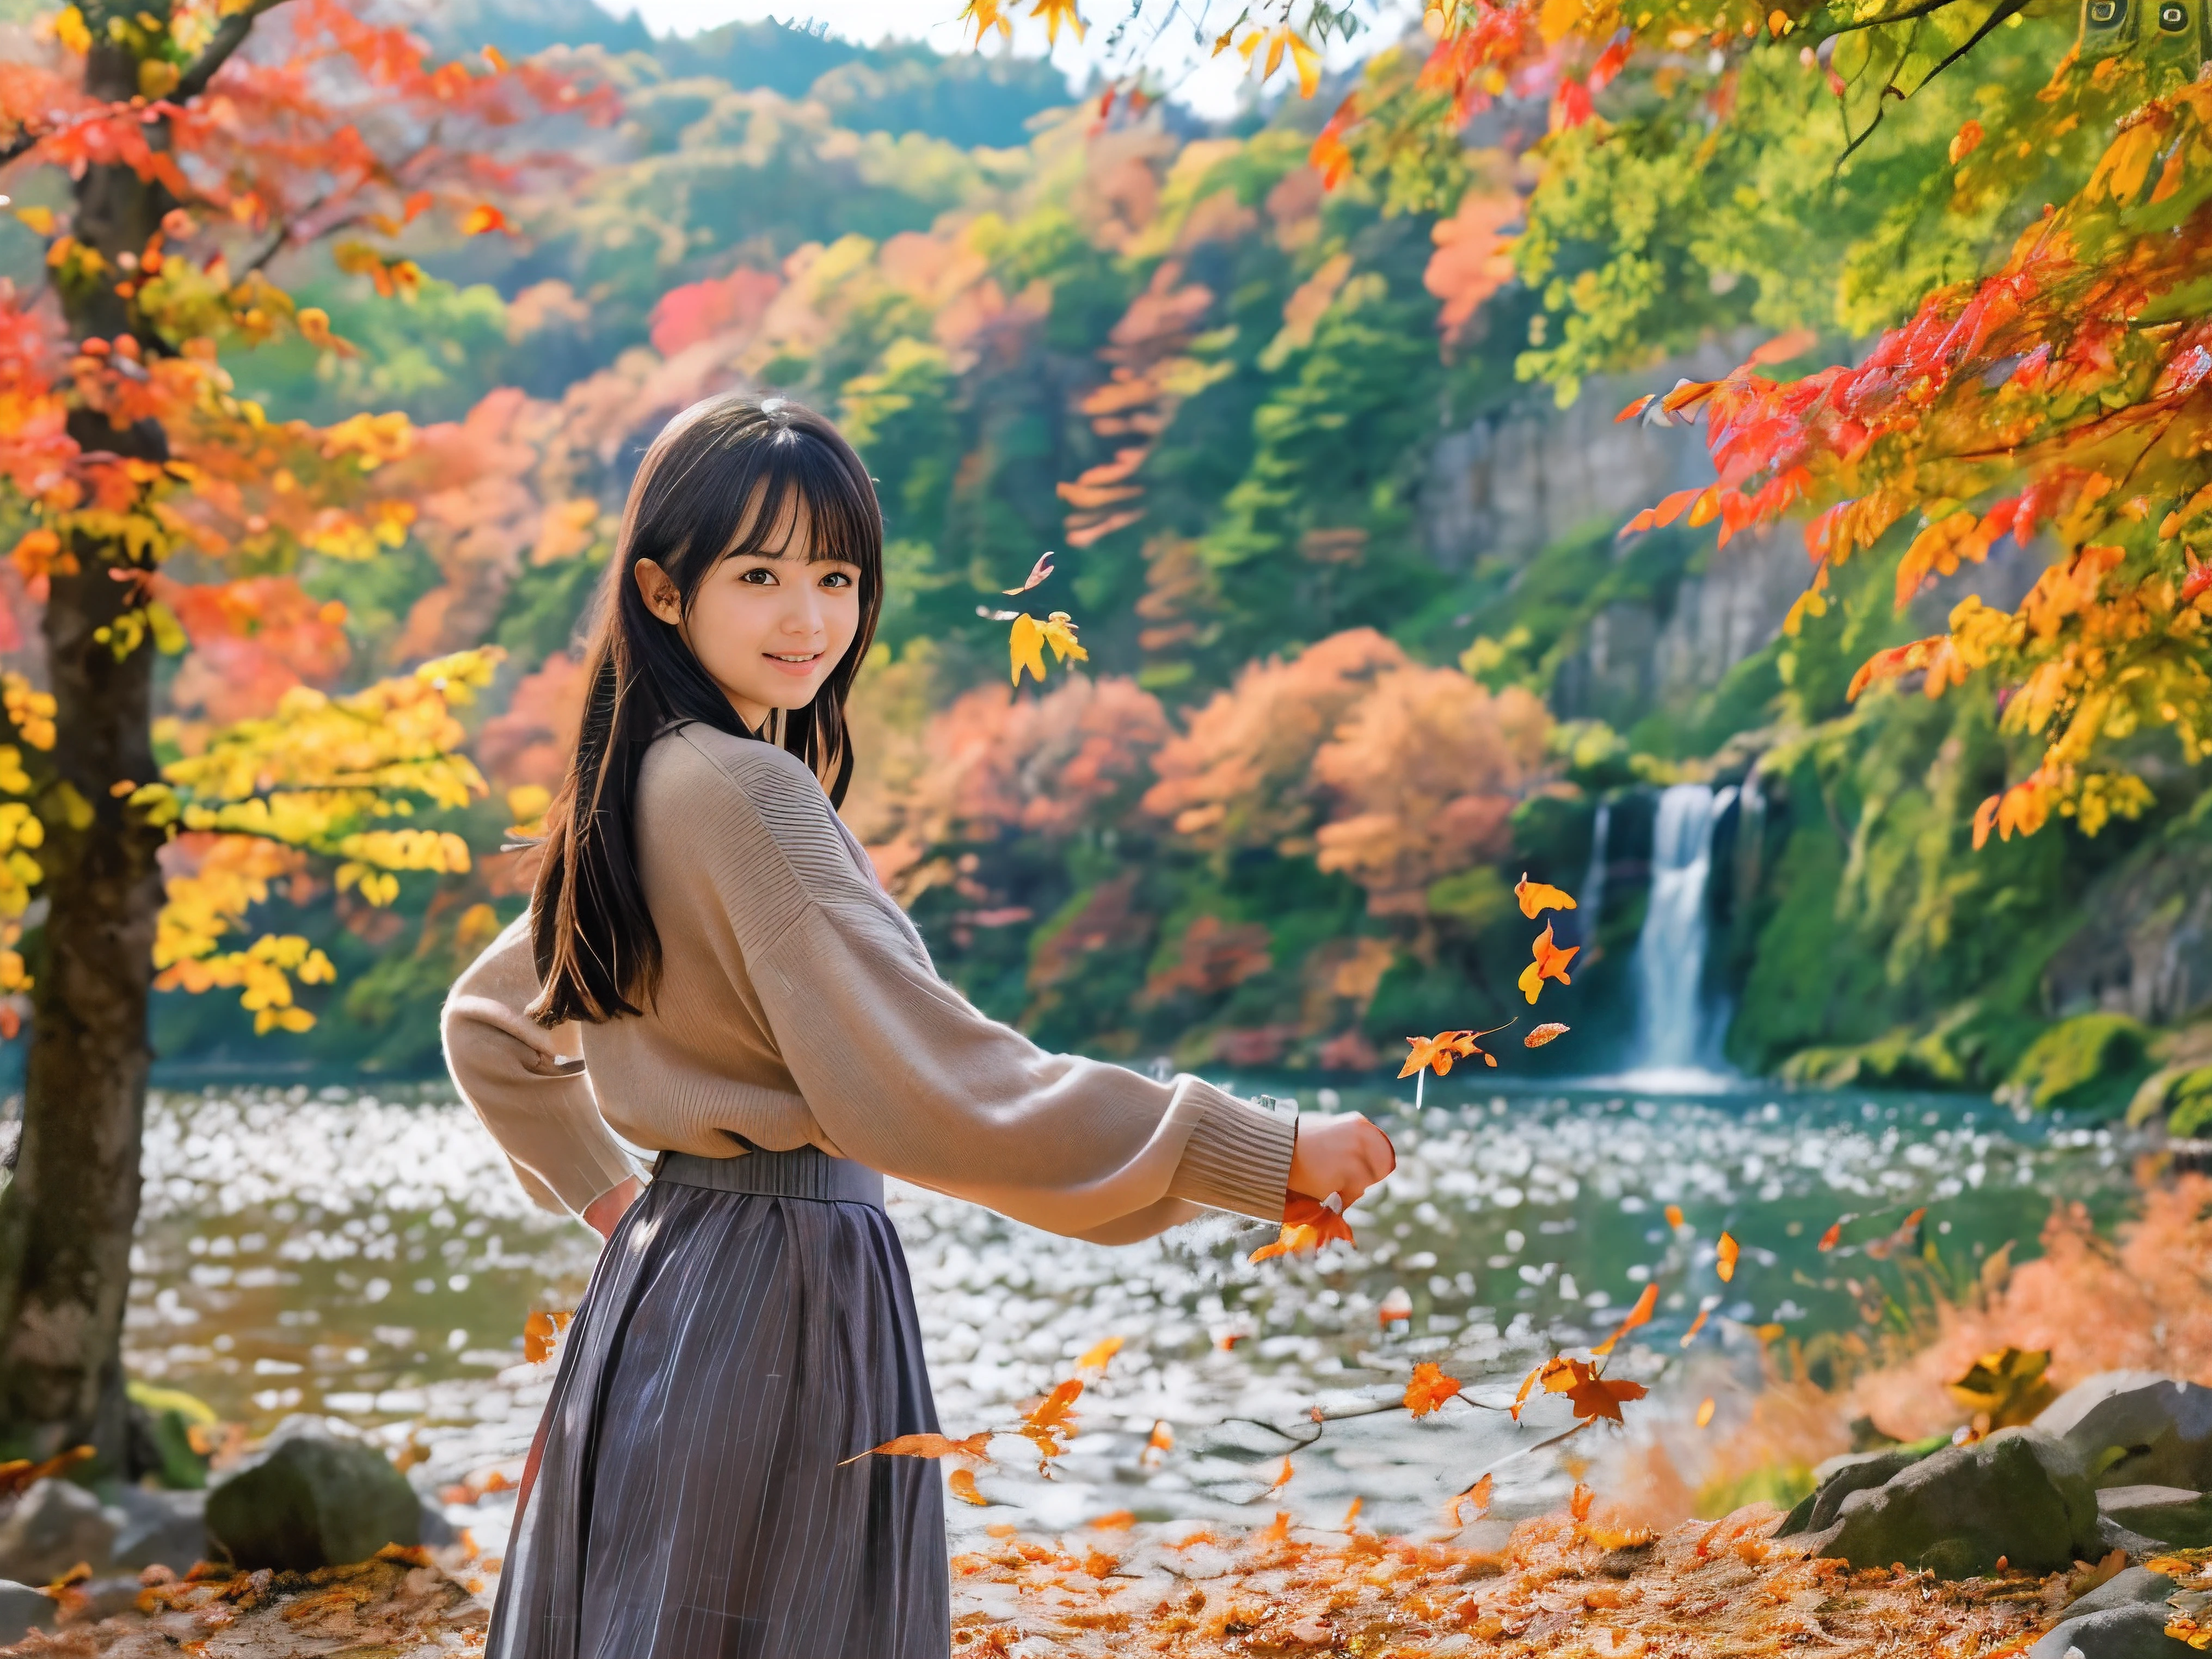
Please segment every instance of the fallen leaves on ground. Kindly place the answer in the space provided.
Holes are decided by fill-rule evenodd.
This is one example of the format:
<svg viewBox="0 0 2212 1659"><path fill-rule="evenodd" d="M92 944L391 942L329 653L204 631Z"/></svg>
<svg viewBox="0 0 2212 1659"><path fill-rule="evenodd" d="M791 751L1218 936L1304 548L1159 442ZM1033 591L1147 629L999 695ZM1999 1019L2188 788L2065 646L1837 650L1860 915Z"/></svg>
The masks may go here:
<svg viewBox="0 0 2212 1659"><path fill-rule="evenodd" d="M977 1487L975 1475L972 1470L963 1468L953 1471L947 1480L948 1488L955 1497L968 1504L977 1506L988 1506L990 1501L982 1496Z"/></svg>

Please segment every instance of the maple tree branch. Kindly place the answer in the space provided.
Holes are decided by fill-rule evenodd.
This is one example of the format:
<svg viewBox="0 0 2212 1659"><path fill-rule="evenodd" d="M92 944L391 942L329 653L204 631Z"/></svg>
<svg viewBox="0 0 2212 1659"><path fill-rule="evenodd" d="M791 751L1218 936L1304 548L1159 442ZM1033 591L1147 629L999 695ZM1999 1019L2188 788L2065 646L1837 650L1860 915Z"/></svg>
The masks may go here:
<svg viewBox="0 0 2212 1659"><path fill-rule="evenodd" d="M183 103L204 92L214 76L246 40L258 18L283 0L249 0L249 4L225 17L198 58L186 69L167 96L172 102Z"/></svg>

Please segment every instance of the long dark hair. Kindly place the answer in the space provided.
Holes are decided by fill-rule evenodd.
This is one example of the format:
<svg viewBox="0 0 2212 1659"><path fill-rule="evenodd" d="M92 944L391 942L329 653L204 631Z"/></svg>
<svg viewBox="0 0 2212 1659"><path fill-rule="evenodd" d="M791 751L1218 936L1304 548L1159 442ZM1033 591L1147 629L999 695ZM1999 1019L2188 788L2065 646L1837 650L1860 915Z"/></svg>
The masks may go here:
<svg viewBox="0 0 2212 1659"><path fill-rule="evenodd" d="M544 992L530 1012L546 1026L637 1013L653 997L661 969L661 945L637 875L634 837L636 781L647 748L670 723L695 720L738 736L781 743L826 782L830 801L841 804L854 766L844 708L858 666L869 648L882 603L882 517L872 482L855 453L825 418L781 398L727 395L702 400L672 419L648 448L630 490L588 658L586 702L574 759L546 818L548 833L533 898L533 949ZM634 570L639 559L653 559L674 582L687 617L703 580L728 556L776 553L802 508L810 526L811 559L847 561L859 567L860 626L852 643L806 707L779 714L759 733L748 729L678 632L646 606Z"/></svg>

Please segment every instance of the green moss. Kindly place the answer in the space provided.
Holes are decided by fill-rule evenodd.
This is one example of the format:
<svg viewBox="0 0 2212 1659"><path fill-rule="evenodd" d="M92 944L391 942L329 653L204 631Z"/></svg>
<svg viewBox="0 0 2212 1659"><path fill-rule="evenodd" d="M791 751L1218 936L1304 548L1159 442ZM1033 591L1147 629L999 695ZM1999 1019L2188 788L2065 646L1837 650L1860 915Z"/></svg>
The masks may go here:
<svg viewBox="0 0 2212 1659"><path fill-rule="evenodd" d="M1794 1464L1762 1466L1732 1479L1708 1482L1698 1491L1693 1500L1693 1514L1699 1519L1718 1519L1751 1504L1765 1501L1784 1511L1791 1509L1816 1488L1813 1470L1805 1465Z"/></svg>
<svg viewBox="0 0 2212 1659"><path fill-rule="evenodd" d="M2179 1138L2197 1137L2212 1127L2212 1066L2194 1068L2172 1081L2166 1092L2166 1103L2168 1112L2167 1127L2170 1134Z"/></svg>
<svg viewBox="0 0 2212 1659"><path fill-rule="evenodd" d="M2039 1109L2116 1105L2125 1101L2149 1072L2145 1049L2150 1032L2141 1022L2123 1015L2100 1012L2078 1015L2051 1026L2028 1048L2006 1080L2008 1092Z"/></svg>

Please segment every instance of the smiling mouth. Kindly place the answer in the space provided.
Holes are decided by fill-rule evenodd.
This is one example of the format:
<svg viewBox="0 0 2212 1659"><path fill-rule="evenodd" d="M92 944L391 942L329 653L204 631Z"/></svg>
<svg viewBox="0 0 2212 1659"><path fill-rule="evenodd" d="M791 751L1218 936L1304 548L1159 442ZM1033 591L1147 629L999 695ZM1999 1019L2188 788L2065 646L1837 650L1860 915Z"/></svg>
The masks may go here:
<svg viewBox="0 0 2212 1659"><path fill-rule="evenodd" d="M805 665L818 660L822 653L817 652L800 654L766 653L772 660L790 665Z"/></svg>

